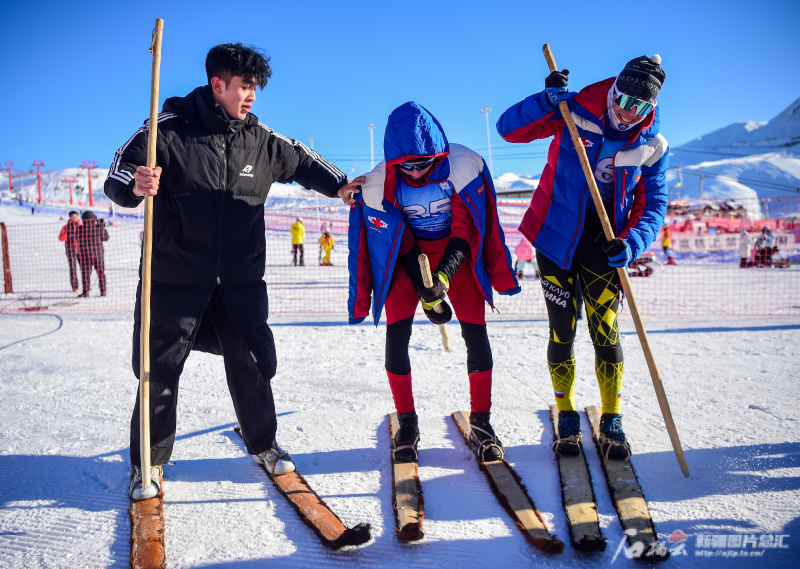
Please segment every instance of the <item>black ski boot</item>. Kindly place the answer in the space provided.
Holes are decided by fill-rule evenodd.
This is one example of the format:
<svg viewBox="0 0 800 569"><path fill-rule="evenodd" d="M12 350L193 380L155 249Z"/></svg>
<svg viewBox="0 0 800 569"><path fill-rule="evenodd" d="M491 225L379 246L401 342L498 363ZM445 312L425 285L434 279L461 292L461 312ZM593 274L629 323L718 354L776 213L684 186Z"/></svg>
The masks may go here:
<svg viewBox="0 0 800 569"><path fill-rule="evenodd" d="M478 449L478 457L481 462L490 462L503 460L504 456L504 449L501 441L497 438L493 429L489 422L490 416L490 412L470 413L470 440Z"/></svg>
<svg viewBox="0 0 800 569"><path fill-rule="evenodd" d="M553 444L553 449L558 455L573 456L578 456L581 452L581 436L580 417L577 411L559 411L558 416L558 438Z"/></svg>
<svg viewBox="0 0 800 569"><path fill-rule="evenodd" d="M616 459L625 460L631 457L631 450L622 428L621 422L622 414L616 414L602 413L599 426L600 434L599 438L601 454L607 459Z"/></svg>
<svg viewBox="0 0 800 569"><path fill-rule="evenodd" d="M402 463L413 462L417 461L418 455L417 448L419 440L418 417L415 411L407 413L397 414L399 429L395 434L392 442L394 461Z"/></svg>

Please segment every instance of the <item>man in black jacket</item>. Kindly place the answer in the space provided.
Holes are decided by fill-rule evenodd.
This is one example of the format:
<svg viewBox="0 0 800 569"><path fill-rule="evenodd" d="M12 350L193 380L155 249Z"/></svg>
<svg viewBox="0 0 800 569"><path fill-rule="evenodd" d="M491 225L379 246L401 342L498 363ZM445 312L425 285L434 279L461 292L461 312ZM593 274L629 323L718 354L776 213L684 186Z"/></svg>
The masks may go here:
<svg viewBox="0 0 800 569"><path fill-rule="evenodd" d="M105 187L106 194L121 207L136 207L146 195L157 196L154 200L150 342L151 348L150 403L152 480L159 481L160 467L170 459L175 436L178 379L191 349L223 355L228 384L248 453L277 476L294 470L294 463L275 441L277 423L270 381L275 376L277 363L273 336L267 323L268 303L264 277L265 265L264 204L272 182L297 183L329 197L348 197L364 179L358 178L348 185L346 175L301 143L274 132L251 113L257 86L263 89L271 75L269 60L260 50L240 44L223 44L210 49L206 59L208 83L185 96L167 99L158 118L157 168L146 168L147 123L116 152ZM129 489L134 500L149 497L141 493L139 445L139 404L138 396L131 420L130 455L134 471ZM133 340L133 370L139 378L140 284L137 299Z"/></svg>
<svg viewBox="0 0 800 569"><path fill-rule="evenodd" d="M81 277L83 289L79 297L88 297L91 286L91 275L93 266L97 273L100 292L101 297L106 295L106 279L104 269L104 249L102 243L109 240L109 235L106 229L104 220L98 219L92 211L85 211L82 216L82 222L77 228L76 236L78 261L81 269Z"/></svg>

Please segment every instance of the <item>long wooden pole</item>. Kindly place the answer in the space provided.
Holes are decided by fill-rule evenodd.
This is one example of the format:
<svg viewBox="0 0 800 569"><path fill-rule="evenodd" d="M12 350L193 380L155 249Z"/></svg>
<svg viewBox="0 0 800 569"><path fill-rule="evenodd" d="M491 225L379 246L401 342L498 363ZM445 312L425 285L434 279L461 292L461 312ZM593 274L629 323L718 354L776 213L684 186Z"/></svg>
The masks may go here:
<svg viewBox="0 0 800 569"><path fill-rule="evenodd" d="M425 254L421 254L418 258L423 279L423 283L426 288L431 288L433 284L429 261ZM451 348L448 329L446 324L440 324L439 328L442 338L442 343L446 352L451 352ZM444 311L440 303L433 307L436 313L440 314Z"/></svg>
<svg viewBox="0 0 800 569"><path fill-rule="evenodd" d="M151 459L150 440L149 393L150 358L150 315L153 197L148 195L145 199L142 259L141 322L140 347L140 456L142 471L142 490L148 489L151 485L150 468ZM148 137L147 168L156 168L157 118L158 110L159 78L163 29L163 19L156 19L150 51L153 55L151 81L150 112Z"/></svg>
<svg viewBox="0 0 800 569"><path fill-rule="evenodd" d="M677 460L684 475L689 477L689 471L672 416L661 378L638 308L628 274L625 267L618 267L618 272L622 286L627 298L636 329L650 373L658 401ZM566 101L561 101L558 106L562 116L569 130L603 228L605 236L608 241L614 240L615 236L603 204L585 149ZM543 50L550 72L558 70L552 53L548 44L544 44Z"/></svg>

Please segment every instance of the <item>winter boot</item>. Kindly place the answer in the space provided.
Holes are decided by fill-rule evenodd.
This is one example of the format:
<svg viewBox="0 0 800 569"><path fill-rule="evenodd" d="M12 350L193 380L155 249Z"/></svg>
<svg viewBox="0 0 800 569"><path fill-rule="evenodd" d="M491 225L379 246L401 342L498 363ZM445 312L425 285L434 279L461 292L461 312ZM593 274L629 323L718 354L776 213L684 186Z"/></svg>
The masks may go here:
<svg viewBox="0 0 800 569"><path fill-rule="evenodd" d="M599 438L601 454L607 459L614 459L627 460L631 455L631 450L622 428L621 422L622 414L615 414L603 413L600 420L600 434Z"/></svg>
<svg viewBox="0 0 800 569"><path fill-rule="evenodd" d="M504 449L501 441L497 438L493 429L489 422L490 416L490 412L473 413L470 414L470 440L478 449L478 455L480 462L490 462L503 460L504 456Z"/></svg>
<svg viewBox="0 0 800 569"><path fill-rule="evenodd" d="M393 438L392 444L394 461L399 463L416 462L418 458L418 453L417 449L419 440L418 417L415 411L405 413L397 413L399 427Z"/></svg>
<svg viewBox="0 0 800 569"><path fill-rule="evenodd" d="M295 465L288 453L281 448L275 440L274 440L271 448L259 454L251 455L254 461L263 466L269 474L278 476L296 471L295 470Z"/></svg>
<svg viewBox="0 0 800 569"><path fill-rule="evenodd" d="M580 418L578 412L574 411L560 411L558 414L558 440L554 441L552 448L558 455L573 456L578 456L581 452L581 435Z"/></svg>
<svg viewBox="0 0 800 569"><path fill-rule="evenodd" d="M137 501L145 500L157 496L160 492L160 488L162 473L162 466L151 466L150 469L151 484L149 488L144 491L142 487L142 478L140 468L134 466L131 476L129 486L129 495L132 500Z"/></svg>

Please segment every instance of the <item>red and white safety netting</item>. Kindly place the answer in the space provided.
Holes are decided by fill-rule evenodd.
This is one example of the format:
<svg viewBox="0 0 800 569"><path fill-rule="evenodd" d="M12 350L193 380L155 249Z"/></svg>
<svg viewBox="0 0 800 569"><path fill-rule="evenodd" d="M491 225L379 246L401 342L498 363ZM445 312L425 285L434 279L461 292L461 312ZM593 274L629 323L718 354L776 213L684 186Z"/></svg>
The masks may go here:
<svg viewBox="0 0 800 569"><path fill-rule="evenodd" d="M773 198L671 200L666 225L671 231L673 265L662 247L664 228L647 252L629 270L640 311L647 315L800 315L800 247L800 196ZM0 311L41 310L60 312L128 312L133 311L141 246L142 220L138 215L104 215L109 239L102 242L106 295L101 295L97 263L83 263L92 269L88 298L79 298L70 278L70 261L67 254L67 243L58 239L65 222L33 225L6 225L3 253L4 275ZM348 210L340 201L321 199L271 200L265 209L266 257L265 280L268 284L270 312L303 314L328 313L346 315L348 294L347 244ZM535 263L518 263L522 292L513 296L495 296L495 305L502 315L546 315ZM523 199L500 199L498 210L512 260L517 266L516 246L523 238L517 229L528 202ZM293 266L289 228L301 216L307 233L304 244L305 267ZM332 266L322 266L319 242L322 227L329 227L336 243L331 255ZM77 281L81 281L79 256Z"/></svg>

